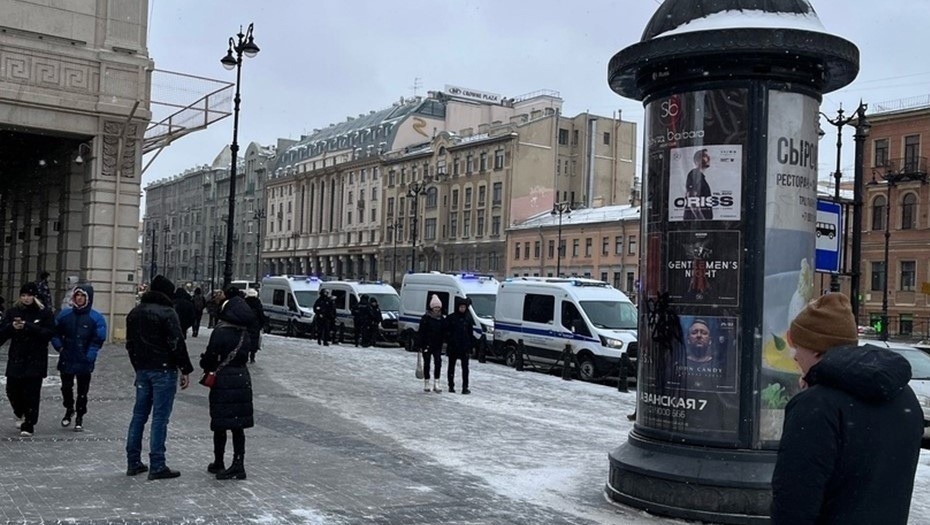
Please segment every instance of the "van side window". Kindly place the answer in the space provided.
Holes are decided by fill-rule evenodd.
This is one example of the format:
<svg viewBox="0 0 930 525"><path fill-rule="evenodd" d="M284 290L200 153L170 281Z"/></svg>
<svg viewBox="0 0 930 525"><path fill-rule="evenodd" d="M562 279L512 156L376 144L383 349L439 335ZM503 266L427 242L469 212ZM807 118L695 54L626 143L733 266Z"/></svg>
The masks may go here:
<svg viewBox="0 0 930 525"><path fill-rule="evenodd" d="M346 290L331 290L332 295L334 303L336 309L340 309L344 310L346 302Z"/></svg>
<svg viewBox="0 0 930 525"><path fill-rule="evenodd" d="M272 301L273 305L278 306L285 306L285 291L282 289L274 289L273 292L273 296Z"/></svg>
<svg viewBox="0 0 930 525"><path fill-rule="evenodd" d="M292 294L287 294L287 305L289 310L293 311L297 311L297 305L295 300L294 299Z"/></svg>
<svg viewBox="0 0 930 525"><path fill-rule="evenodd" d="M561 322L562 326L578 335L587 336L591 335L589 328L574 303L567 301L562 301Z"/></svg>
<svg viewBox="0 0 930 525"><path fill-rule="evenodd" d="M426 303L424 309L427 313L430 310L429 303L431 299L434 294L439 298L443 306L442 313L449 313L450 309L450 298L448 292L439 291L435 291L429 290L426 295Z"/></svg>
<svg viewBox="0 0 930 525"><path fill-rule="evenodd" d="M526 321L540 323L553 323L554 319L554 297L549 295L533 294L526 294L524 297L523 310L523 320Z"/></svg>

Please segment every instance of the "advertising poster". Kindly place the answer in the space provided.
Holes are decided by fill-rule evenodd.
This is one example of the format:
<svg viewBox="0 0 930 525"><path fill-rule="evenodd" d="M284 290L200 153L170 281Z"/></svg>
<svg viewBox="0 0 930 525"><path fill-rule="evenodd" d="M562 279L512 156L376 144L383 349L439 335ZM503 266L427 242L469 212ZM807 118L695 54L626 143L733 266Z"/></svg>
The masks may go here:
<svg viewBox="0 0 930 525"><path fill-rule="evenodd" d="M666 264L668 291L671 299L680 304L688 304L722 306L737 306L740 278L740 264L741 248L739 231L675 231L668 233L668 258Z"/></svg>
<svg viewBox="0 0 930 525"><path fill-rule="evenodd" d="M812 298L815 248L818 117L819 101L802 94L773 91L769 94L769 117L767 150L765 247L762 334L762 357L759 432L759 441L772 448L781 435L785 404L798 390L799 371L787 342L787 331L790 323Z"/></svg>
<svg viewBox="0 0 930 525"><path fill-rule="evenodd" d="M670 153L669 196L668 212L670 221L740 221L741 203L742 155L742 145L736 145L708 145L692 146L672 149Z"/></svg>
<svg viewBox="0 0 930 525"><path fill-rule="evenodd" d="M671 434L710 444L732 444L738 442L741 315L739 308L743 260L741 228L748 145L748 89L730 88L687 92L654 99L646 105L644 167L643 237L649 242L640 265L646 270L639 329L639 375L641 380L637 416L638 431L664 438Z"/></svg>

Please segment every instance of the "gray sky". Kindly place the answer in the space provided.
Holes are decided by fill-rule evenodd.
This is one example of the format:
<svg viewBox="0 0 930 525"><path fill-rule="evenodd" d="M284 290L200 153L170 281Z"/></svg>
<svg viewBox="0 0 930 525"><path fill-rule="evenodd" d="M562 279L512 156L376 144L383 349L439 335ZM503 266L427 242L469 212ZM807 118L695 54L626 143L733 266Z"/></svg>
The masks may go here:
<svg viewBox="0 0 930 525"><path fill-rule="evenodd" d="M243 152L250 140L271 145L277 137L294 138L361 113L386 107L403 96L413 96L415 79L420 78L418 95L453 84L512 97L545 88L561 92L565 115L588 111L608 117L620 109L624 119L638 122L641 145L643 111L641 103L615 95L607 85L607 63L617 51L639 40L644 27L659 5L657 0L590 0L574 3L551 0L517 2L494 0L361 0L349 1L273 0L260 1L226 0L150 0L149 51L156 68L234 82L236 72L224 70L219 61L225 54L228 38L252 21L255 25L255 40L262 52L243 64L239 142ZM923 0L899 0L877 4L874 0L811 0L826 29L852 41L861 49L860 75L850 86L825 96L821 109L832 117L840 104L852 112L861 99L872 103L930 95L930 66L923 59L926 21L930 19L930 2ZM227 118L168 147L150 166L143 179L144 184L211 161L232 136L232 118ZM821 143L821 178L833 171L835 162L835 127L823 124L827 134ZM852 178L852 129L845 129L843 171Z"/></svg>

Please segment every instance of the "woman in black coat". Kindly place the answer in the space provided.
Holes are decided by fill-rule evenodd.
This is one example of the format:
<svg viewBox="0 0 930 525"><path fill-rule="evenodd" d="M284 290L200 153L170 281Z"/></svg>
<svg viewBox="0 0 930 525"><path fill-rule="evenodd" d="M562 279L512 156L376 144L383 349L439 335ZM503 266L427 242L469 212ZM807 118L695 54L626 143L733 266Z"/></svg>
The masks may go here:
<svg viewBox="0 0 930 525"><path fill-rule="evenodd" d="M34 283L28 283L20 289L20 299L6 312L0 325L0 345L11 339L5 376L7 380L6 391L22 436L28 437L33 435L34 427L38 420L42 381L47 376L48 362L48 345L54 334L54 321L52 312L37 300L38 290Z"/></svg>
<svg viewBox="0 0 930 525"><path fill-rule="evenodd" d="M245 430L254 426L251 381L247 366L251 344L248 328L255 323L255 314L240 296L234 296L219 308L218 321L211 336L205 353L201 355L200 366L205 372L215 372L215 383L209 394L209 406L214 445L214 462L208 465L208 472L216 474L216 479L247 479L244 468ZM233 462L229 468L225 468L224 458L227 435L227 430L231 431L233 439Z"/></svg>
<svg viewBox="0 0 930 525"><path fill-rule="evenodd" d="M430 299L428 311L421 317L416 339L417 350L423 353L424 361L423 371L424 375L424 381L423 392L430 392L430 372L431 360L433 363L433 380L432 391L438 393L442 391L439 384L441 378L442 356L442 349L445 338L445 319L442 302L437 295L433 294Z"/></svg>

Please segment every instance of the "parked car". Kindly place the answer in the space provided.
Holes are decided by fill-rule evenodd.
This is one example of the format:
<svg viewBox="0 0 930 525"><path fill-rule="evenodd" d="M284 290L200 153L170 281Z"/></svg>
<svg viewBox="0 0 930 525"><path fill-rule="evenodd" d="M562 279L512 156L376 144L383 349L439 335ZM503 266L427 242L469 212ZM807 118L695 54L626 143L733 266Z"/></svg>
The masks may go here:
<svg viewBox="0 0 930 525"><path fill-rule="evenodd" d="M871 340L860 340L860 345L870 344L891 350L906 358L912 367L912 376L909 385L915 393L923 411L925 424L924 441L930 441L930 401L930 355L913 346L894 342Z"/></svg>

